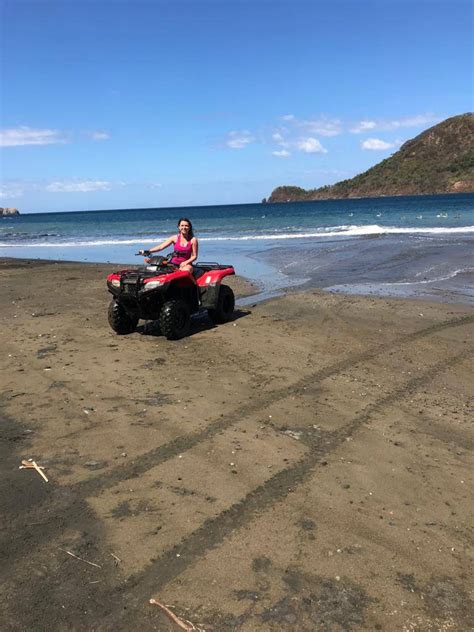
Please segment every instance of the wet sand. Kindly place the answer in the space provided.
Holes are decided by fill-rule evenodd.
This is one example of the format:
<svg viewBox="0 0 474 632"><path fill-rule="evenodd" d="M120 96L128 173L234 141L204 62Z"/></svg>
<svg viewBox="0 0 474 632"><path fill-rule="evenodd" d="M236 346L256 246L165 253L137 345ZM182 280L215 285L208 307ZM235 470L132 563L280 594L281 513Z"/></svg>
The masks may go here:
<svg viewBox="0 0 474 632"><path fill-rule="evenodd" d="M214 327L205 317L195 320L190 338L169 343L149 325L128 336L116 336L107 325L106 265L0 260L0 364L2 371L0 455L0 539L0 617L2 630L167 631L180 629L148 601L152 597L172 606L177 615L206 631L421 630L468 630L473 620L470 577L472 445L472 357L474 312L465 305L329 294L316 291L290 295L237 310L234 321ZM48 484L35 471L17 469L22 459L31 457L46 469ZM232 279L237 295L250 292L244 280Z"/></svg>
<svg viewBox="0 0 474 632"><path fill-rule="evenodd" d="M287 285L304 280L301 289L318 288L330 292L400 298L413 298L430 301L474 306L474 239L472 233L440 235L371 235L364 238L316 240L307 240L294 249L283 243L277 248L268 249L262 256L263 260L279 269L288 280ZM302 274L302 262L305 268Z"/></svg>

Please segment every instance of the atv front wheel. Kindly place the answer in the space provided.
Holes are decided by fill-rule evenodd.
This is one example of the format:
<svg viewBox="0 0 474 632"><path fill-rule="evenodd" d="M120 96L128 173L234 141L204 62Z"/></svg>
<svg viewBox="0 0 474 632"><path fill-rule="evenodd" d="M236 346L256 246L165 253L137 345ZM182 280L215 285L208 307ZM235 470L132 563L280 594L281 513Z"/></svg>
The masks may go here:
<svg viewBox="0 0 474 632"><path fill-rule="evenodd" d="M219 292L216 308L208 309L209 317L216 323L223 323L229 321L233 316L235 305L235 299L233 290L229 286L221 285Z"/></svg>
<svg viewBox="0 0 474 632"><path fill-rule="evenodd" d="M167 301L163 306L160 313L159 323L162 333L169 340L176 340L186 336L189 334L190 326L190 310L188 305L183 301L178 299Z"/></svg>
<svg viewBox="0 0 474 632"><path fill-rule="evenodd" d="M108 321L112 329L118 334L129 334L135 331L139 319L136 317L130 316L119 302L112 300L108 309Z"/></svg>

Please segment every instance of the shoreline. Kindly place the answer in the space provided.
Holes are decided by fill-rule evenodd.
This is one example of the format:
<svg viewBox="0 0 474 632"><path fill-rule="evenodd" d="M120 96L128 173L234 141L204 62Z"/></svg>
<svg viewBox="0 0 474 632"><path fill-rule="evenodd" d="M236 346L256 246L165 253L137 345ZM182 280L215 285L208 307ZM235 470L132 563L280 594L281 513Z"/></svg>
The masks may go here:
<svg viewBox="0 0 474 632"><path fill-rule="evenodd" d="M128 336L117 336L108 328L105 274L112 265L44 261L32 275L32 263L0 259L0 327L2 394L0 401L0 557L3 579L0 589L0 616L5 630L42 629L173 631L173 625L149 599L173 604L176 614L210 631L270 632L292 628L311 629L322 620L326 629L382 630L467 628L473 616L469 598L470 463L474 313L468 306L309 291L289 294L236 311L234 320L214 327L206 318L196 318L189 337L172 343L144 324ZM46 484L35 471L17 469L24 458L35 458L50 480Z"/></svg>
<svg viewBox="0 0 474 632"><path fill-rule="evenodd" d="M317 290L331 294L408 299L451 304L474 306L474 267L466 267L467 254L474 246L472 238L465 238L464 250L456 243L428 244L424 251L419 246L397 239L377 236L372 238L303 244L296 250L303 255L302 263L294 254L294 249L285 245L256 252L249 256L236 258L245 273L239 274L239 265L231 285L244 300L239 303L243 306L249 304L251 295L257 303L288 294ZM49 259L0 256L0 261L25 262L44 264L48 262L110 266L110 270L139 266L136 262L117 263L82 260ZM415 280L425 269L437 271L438 278ZM444 249L441 254L431 255L430 247L435 250ZM418 260L419 272L413 267L412 259ZM387 258L386 241L392 256ZM400 280L405 274L410 281ZM403 264L405 258L408 264Z"/></svg>

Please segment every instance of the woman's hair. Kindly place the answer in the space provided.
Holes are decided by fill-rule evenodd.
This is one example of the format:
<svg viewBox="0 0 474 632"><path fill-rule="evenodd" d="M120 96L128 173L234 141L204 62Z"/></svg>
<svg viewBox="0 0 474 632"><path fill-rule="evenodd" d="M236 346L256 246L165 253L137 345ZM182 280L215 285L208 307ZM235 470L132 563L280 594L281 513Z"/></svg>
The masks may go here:
<svg viewBox="0 0 474 632"><path fill-rule="evenodd" d="M190 227L189 234L190 238L193 238L194 236L192 224L190 220L187 218L183 217L181 218L180 218L177 225L178 225L179 228L180 223L184 221L188 223Z"/></svg>

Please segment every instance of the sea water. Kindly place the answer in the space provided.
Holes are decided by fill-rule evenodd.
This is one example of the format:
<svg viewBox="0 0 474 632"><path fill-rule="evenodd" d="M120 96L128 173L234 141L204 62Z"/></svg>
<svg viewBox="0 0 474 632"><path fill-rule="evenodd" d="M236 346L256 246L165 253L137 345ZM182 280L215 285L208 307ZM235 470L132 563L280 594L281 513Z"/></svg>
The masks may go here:
<svg viewBox="0 0 474 632"><path fill-rule="evenodd" d="M140 263L135 254L138 249L150 247L177 232L177 220L183 216L192 220L199 243L199 260L233 264L237 272L257 283L264 295L299 286L318 287L329 291L397 296L416 296L469 303L473 301L474 247L474 194L336 200L278 204L256 204L175 208L131 209L78 212L26 214L0 219L0 256L96 262Z"/></svg>

